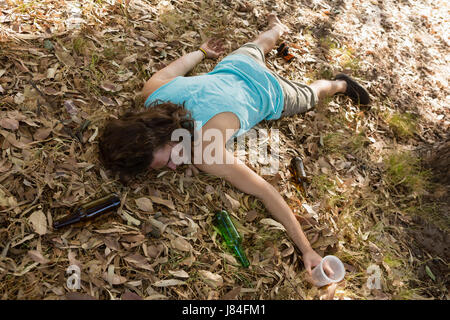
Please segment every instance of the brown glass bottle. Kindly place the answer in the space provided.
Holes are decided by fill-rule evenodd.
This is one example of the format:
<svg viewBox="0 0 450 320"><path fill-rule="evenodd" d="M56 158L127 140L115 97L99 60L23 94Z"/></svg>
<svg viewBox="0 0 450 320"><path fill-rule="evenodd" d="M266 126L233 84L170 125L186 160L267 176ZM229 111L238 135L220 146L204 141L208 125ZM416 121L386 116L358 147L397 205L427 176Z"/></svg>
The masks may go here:
<svg viewBox="0 0 450 320"><path fill-rule="evenodd" d="M308 179L305 172L303 162L301 158L300 157L296 157L291 160L291 161L289 169L292 175L293 175L294 183L304 197L306 197L307 185Z"/></svg>
<svg viewBox="0 0 450 320"><path fill-rule="evenodd" d="M106 213L116 209L120 206L120 200L117 194L113 193L98 199L94 200L81 205L66 217L58 221L53 224L53 228L56 229L79 222L93 219L98 217Z"/></svg>
<svg viewBox="0 0 450 320"><path fill-rule="evenodd" d="M290 62L294 57L294 55L289 52L289 48L284 42L278 47L277 52L279 56L284 57L282 58L288 62Z"/></svg>

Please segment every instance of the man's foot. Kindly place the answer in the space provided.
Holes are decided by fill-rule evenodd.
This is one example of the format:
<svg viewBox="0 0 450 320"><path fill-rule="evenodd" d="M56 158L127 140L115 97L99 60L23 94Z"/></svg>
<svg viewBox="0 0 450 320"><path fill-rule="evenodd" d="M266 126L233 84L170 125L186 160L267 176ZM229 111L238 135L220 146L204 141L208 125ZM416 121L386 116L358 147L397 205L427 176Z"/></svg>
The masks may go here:
<svg viewBox="0 0 450 320"><path fill-rule="evenodd" d="M340 74L336 75L335 80L344 80L347 84L347 88L345 92L343 94L351 98L353 102L354 102L361 105L369 105L371 101L370 98L368 91L363 87L347 75L343 73L338 73Z"/></svg>
<svg viewBox="0 0 450 320"><path fill-rule="evenodd" d="M286 25L282 24L275 13L272 13L267 16L268 24L269 28L273 29L276 28L280 30L280 34L283 35L289 32L289 28Z"/></svg>

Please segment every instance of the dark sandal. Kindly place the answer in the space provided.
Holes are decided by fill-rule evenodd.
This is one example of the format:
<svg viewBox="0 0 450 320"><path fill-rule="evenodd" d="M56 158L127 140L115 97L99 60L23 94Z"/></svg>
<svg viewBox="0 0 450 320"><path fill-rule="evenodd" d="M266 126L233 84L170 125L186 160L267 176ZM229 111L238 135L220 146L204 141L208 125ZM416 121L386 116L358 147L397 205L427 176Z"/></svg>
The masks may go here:
<svg viewBox="0 0 450 320"><path fill-rule="evenodd" d="M334 80L342 80L346 81L347 85L347 88L345 93L343 94L351 98L355 103L363 105L369 105L371 101L369 94L365 88L364 88L359 84L347 75L342 73L339 73L335 78Z"/></svg>

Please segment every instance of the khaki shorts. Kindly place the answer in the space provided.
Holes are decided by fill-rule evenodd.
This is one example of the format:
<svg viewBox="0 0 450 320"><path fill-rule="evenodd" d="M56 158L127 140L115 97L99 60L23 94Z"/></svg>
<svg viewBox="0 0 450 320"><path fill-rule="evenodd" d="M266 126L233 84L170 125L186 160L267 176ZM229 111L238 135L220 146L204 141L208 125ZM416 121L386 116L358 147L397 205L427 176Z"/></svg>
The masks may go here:
<svg viewBox="0 0 450 320"><path fill-rule="evenodd" d="M258 63L269 71L278 80L283 92L284 102L284 106L281 117L285 117L306 112L312 109L318 101L317 94L307 85L284 78L266 67L263 50L255 43L250 42L243 45L239 48L231 53L229 54L243 54L254 58Z"/></svg>

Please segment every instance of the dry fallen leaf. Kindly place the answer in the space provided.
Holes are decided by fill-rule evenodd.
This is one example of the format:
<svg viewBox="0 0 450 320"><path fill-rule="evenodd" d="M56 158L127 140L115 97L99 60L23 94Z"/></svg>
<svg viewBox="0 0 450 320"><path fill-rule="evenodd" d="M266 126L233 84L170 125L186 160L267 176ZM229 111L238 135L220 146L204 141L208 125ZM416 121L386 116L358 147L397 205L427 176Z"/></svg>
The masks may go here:
<svg viewBox="0 0 450 320"><path fill-rule="evenodd" d="M103 273L103 279L112 285L119 285L124 283L128 281L127 280L125 277L118 275L114 273L114 267L113 265L109 265L108 267L108 271Z"/></svg>
<svg viewBox="0 0 450 320"><path fill-rule="evenodd" d="M90 295L86 294L85 294L78 292L67 292L65 296L67 300L98 300Z"/></svg>
<svg viewBox="0 0 450 320"><path fill-rule="evenodd" d="M82 266L82 263L78 260L76 258L76 252L72 251L69 251L68 256L69 265L75 265L79 267L81 270Z"/></svg>
<svg viewBox="0 0 450 320"><path fill-rule="evenodd" d="M1 126L6 129L13 130L18 130L19 126L19 122L15 119L5 118L1 119L0 120L0 126Z"/></svg>
<svg viewBox="0 0 450 320"><path fill-rule="evenodd" d="M65 106L68 113L72 115L74 115L78 114L79 111L75 104L72 100L67 100L64 102L64 106Z"/></svg>
<svg viewBox="0 0 450 320"><path fill-rule="evenodd" d="M161 245L151 245L147 247L147 249L148 255L152 258L157 258L159 255L163 250L163 246Z"/></svg>
<svg viewBox="0 0 450 320"><path fill-rule="evenodd" d="M124 260L134 265L139 268L151 271L155 271L154 270L150 265L146 259L146 258L142 256L139 254L135 253L124 258Z"/></svg>
<svg viewBox="0 0 450 320"><path fill-rule="evenodd" d="M110 98L105 96L102 96L98 99L106 106L115 106L117 105L115 101Z"/></svg>
<svg viewBox="0 0 450 320"><path fill-rule="evenodd" d="M169 270L168 272L174 276L180 278L184 279L188 279L189 278L189 274L185 271L183 270L179 270L175 271Z"/></svg>
<svg viewBox="0 0 450 320"><path fill-rule="evenodd" d="M336 291L337 285L337 283L332 283L326 287L326 292L322 295L320 296L320 300L333 300Z"/></svg>
<svg viewBox="0 0 450 320"><path fill-rule="evenodd" d="M175 210L175 207L172 201L170 200L165 200L157 196L150 196L150 198L153 202L167 206L170 209Z"/></svg>
<svg viewBox="0 0 450 320"><path fill-rule="evenodd" d="M128 290L126 290L126 292L121 296L121 300L142 300L144 299L135 293Z"/></svg>
<svg viewBox="0 0 450 320"><path fill-rule="evenodd" d="M283 257L283 258L288 256L294 253L295 249L294 251L294 247L291 246L285 249L281 252L281 257Z"/></svg>
<svg viewBox="0 0 450 320"><path fill-rule="evenodd" d="M7 141L12 145L20 149L28 149L31 147L27 144L17 140L15 136L15 133L9 132L4 130L0 130L0 134L4 136Z"/></svg>
<svg viewBox="0 0 450 320"><path fill-rule="evenodd" d="M246 214L245 220L248 222L251 222L257 218L258 214L259 213L255 210L252 210L250 211Z"/></svg>
<svg viewBox="0 0 450 320"><path fill-rule="evenodd" d="M215 289L222 286L223 284L223 280L222 276L219 275L211 272L207 270L199 270L198 272L203 281L210 286Z"/></svg>
<svg viewBox="0 0 450 320"><path fill-rule="evenodd" d="M49 263L50 260L44 257L41 252L40 252L36 250L29 250L28 252L28 256L32 259L34 260L32 261L38 262L42 264L46 264Z"/></svg>
<svg viewBox="0 0 450 320"><path fill-rule="evenodd" d="M124 64L131 63L135 61L136 61L137 57L137 54L134 54L130 55L123 59L122 62Z"/></svg>
<svg viewBox="0 0 450 320"><path fill-rule="evenodd" d="M120 85L117 85L113 83L108 81L105 81L101 83L100 87L104 90L108 92L117 92L121 90L122 90L123 86L119 84Z"/></svg>
<svg viewBox="0 0 450 320"><path fill-rule="evenodd" d="M134 73L130 71L129 72L121 73L118 74L118 79L116 80L122 82L127 80L131 77L132 77Z"/></svg>
<svg viewBox="0 0 450 320"><path fill-rule="evenodd" d="M237 298L241 291L242 287L238 286L227 292L221 299L224 300L233 300Z"/></svg>
<svg viewBox="0 0 450 320"><path fill-rule="evenodd" d="M45 215L42 210L38 210L38 211L33 212L28 219L32 226L34 231L38 234L43 235L47 233L47 219Z"/></svg>
<svg viewBox="0 0 450 320"><path fill-rule="evenodd" d="M267 225L279 230L286 231L285 227L280 223L270 218L265 218L258 221L262 224Z"/></svg>
<svg viewBox="0 0 450 320"><path fill-rule="evenodd" d="M75 67L75 61L74 59L69 52L65 51L61 49L62 50L55 50L55 54L60 61L64 64L69 67Z"/></svg>
<svg viewBox="0 0 450 320"><path fill-rule="evenodd" d="M145 197L140 198L136 199L135 200L136 204L140 210L147 212L152 212L154 211L152 201L149 199Z"/></svg>
<svg viewBox="0 0 450 320"><path fill-rule="evenodd" d="M164 280L156 281L155 283L151 284L156 287L164 287L182 285L186 285L186 282L182 281L183 280L174 279L170 279L168 280Z"/></svg>
<svg viewBox="0 0 450 320"><path fill-rule="evenodd" d="M52 129L50 128L38 128L33 136L33 137L35 141L40 141L44 140L49 136L52 131Z"/></svg>
<svg viewBox="0 0 450 320"><path fill-rule="evenodd" d="M171 246L175 249L186 252L188 252L192 250L192 247L190 243L184 239L180 237L177 238L171 241Z"/></svg>
<svg viewBox="0 0 450 320"><path fill-rule="evenodd" d="M224 202L225 204L230 210L235 211L240 208L240 202L236 200L226 193L224 193Z"/></svg>

